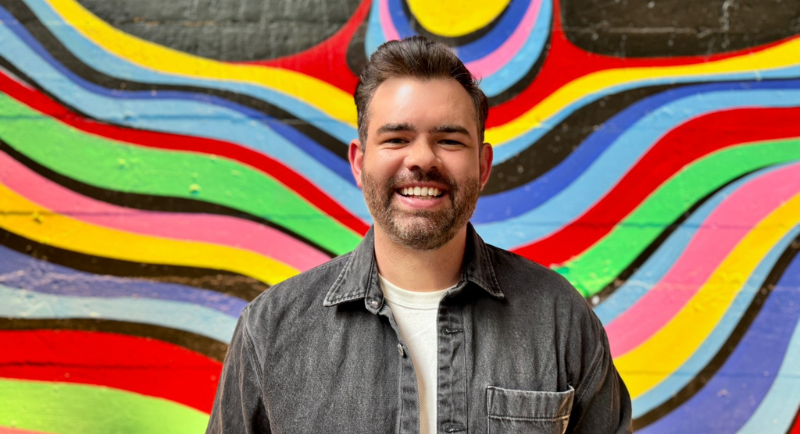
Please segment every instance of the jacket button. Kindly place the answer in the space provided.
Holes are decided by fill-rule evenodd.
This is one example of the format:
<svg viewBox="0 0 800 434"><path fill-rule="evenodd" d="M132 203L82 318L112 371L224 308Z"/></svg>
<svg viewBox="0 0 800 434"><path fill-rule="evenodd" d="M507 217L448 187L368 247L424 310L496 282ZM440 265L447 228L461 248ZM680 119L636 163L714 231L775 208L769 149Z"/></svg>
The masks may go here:
<svg viewBox="0 0 800 434"><path fill-rule="evenodd" d="M398 352L401 357L404 357L405 353L403 347L401 343L398 343L397 346Z"/></svg>
<svg viewBox="0 0 800 434"><path fill-rule="evenodd" d="M376 299L371 299L369 302L372 307L377 308L379 304L379 301Z"/></svg>

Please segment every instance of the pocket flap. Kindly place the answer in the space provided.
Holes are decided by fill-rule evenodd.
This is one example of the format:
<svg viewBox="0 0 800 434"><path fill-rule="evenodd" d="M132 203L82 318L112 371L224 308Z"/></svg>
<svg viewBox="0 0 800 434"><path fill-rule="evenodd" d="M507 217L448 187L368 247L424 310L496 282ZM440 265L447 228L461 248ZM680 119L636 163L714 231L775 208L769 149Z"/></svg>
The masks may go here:
<svg viewBox="0 0 800 434"><path fill-rule="evenodd" d="M487 389L487 404L488 416L492 417L509 418L542 419L556 419L569 416L573 405L574 389L570 386L568 391L558 392L530 391L507 389L490 386Z"/></svg>

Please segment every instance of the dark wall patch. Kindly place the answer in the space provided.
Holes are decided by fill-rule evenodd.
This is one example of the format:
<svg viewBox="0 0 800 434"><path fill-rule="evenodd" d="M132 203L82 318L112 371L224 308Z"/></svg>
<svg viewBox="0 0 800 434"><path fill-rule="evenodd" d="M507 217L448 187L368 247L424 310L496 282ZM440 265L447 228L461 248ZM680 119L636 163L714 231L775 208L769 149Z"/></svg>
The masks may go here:
<svg viewBox="0 0 800 434"><path fill-rule="evenodd" d="M361 0L122 0L79 0L82 5L105 21L125 32L158 44L199 56L226 61L245 61L271 59L296 53L309 48L327 39L343 26L354 13Z"/></svg>
<svg viewBox="0 0 800 434"><path fill-rule="evenodd" d="M800 33L800 2L783 0L714 0L699 2L692 0L562 0L562 19L567 37L579 47L592 52L621 57L646 57L706 55L737 50L772 42Z"/></svg>

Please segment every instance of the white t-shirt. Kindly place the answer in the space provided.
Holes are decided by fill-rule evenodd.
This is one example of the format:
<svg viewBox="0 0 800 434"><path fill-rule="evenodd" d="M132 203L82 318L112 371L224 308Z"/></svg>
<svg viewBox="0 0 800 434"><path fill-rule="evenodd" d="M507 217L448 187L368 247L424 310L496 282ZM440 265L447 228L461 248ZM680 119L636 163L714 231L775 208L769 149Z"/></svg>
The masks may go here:
<svg viewBox="0 0 800 434"><path fill-rule="evenodd" d="M416 374L419 394L420 412L420 434L437 433L437 347L438 343L437 320L439 303L446 292L456 286L432 292L418 292L405 290L396 286L379 275L382 290L408 349Z"/></svg>

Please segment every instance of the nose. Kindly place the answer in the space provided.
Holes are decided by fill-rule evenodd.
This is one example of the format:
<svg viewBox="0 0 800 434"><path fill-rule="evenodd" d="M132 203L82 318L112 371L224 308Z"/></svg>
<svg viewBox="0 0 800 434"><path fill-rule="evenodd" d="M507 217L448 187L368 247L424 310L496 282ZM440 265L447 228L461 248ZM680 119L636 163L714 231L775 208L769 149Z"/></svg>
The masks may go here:
<svg viewBox="0 0 800 434"><path fill-rule="evenodd" d="M408 147L408 154L405 159L405 165L407 169L412 171L416 169L427 173L431 168L440 168L441 161L436 152L435 144L431 144L423 140L417 140Z"/></svg>

